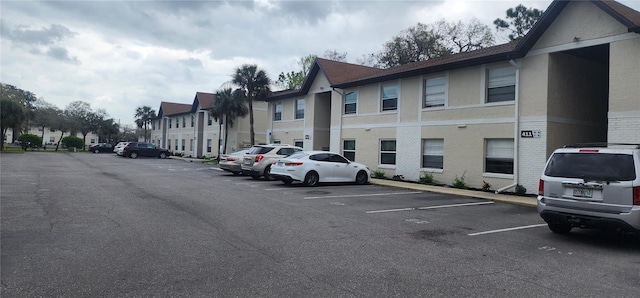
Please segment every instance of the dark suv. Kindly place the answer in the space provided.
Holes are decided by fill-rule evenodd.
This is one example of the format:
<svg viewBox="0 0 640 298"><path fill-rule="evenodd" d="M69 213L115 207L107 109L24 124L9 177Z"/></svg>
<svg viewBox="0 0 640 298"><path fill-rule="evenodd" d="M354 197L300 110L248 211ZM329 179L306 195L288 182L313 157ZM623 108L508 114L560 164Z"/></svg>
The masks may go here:
<svg viewBox="0 0 640 298"><path fill-rule="evenodd" d="M122 156L125 157L136 158L139 156L155 157L163 159L170 155L170 152L166 149L159 148L154 144L139 142L129 142L124 148Z"/></svg>

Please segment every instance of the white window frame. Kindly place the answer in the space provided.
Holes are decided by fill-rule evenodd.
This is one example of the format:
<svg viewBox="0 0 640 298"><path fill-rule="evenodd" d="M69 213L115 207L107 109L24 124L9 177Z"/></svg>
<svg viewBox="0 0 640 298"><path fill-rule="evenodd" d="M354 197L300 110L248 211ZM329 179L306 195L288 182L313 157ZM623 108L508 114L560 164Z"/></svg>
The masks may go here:
<svg viewBox="0 0 640 298"><path fill-rule="evenodd" d="M504 67L500 67L488 68L486 71L487 84L486 87L486 94L485 103L491 103L510 102L514 101L516 96L517 82L517 69L512 66L506 66ZM490 90L495 89L502 88L506 87L513 87L513 99L491 100L490 95Z"/></svg>
<svg viewBox="0 0 640 298"><path fill-rule="evenodd" d="M356 140L354 139L343 139L342 146L342 155L344 156L351 161L355 161L356 155ZM346 144L346 142L353 142L353 149L347 149ZM348 153L352 153L353 155L353 160L352 160L347 157Z"/></svg>
<svg viewBox="0 0 640 298"><path fill-rule="evenodd" d="M426 139L422 139L422 153L421 162L422 168L429 169L443 170L444 166L444 139L440 138L430 138ZM438 157L443 158L441 162L440 167L429 167L425 165L425 157L428 156Z"/></svg>
<svg viewBox="0 0 640 298"><path fill-rule="evenodd" d="M441 108L445 107L447 103L448 91L448 75L440 75L436 76L427 77L423 79L423 91L422 108L424 109ZM441 98L442 103L440 105L440 101L439 97L443 97ZM427 90L430 86L433 90ZM432 104L426 104L431 100ZM441 90L437 87L441 86Z"/></svg>
<svg viewBox="0 0 640 298"><path fill-rule="evenodd" d="M358 102L358 90L354 91L346 92L344 96L343 109L343 113L344 115L357 114ZM351 105L352 103L355 107L352 112L347 112L347 105ZM355 99L352 100L353 102L348 102L348 98L350 94L354 94L355 98ZM351 100L350 98L349 101L351 101Z"/></svg>
<svg viewBox="0 0 640 298"><path fill-rule="evenodd" d="M303 99L296 99L295 102L295 109L294 114L295 112L294 119L303 119L305 118L306 104L304 97ZM302 107L300 110L300 103L302 103ZM300 113L301 111L301 115L300 117Z"/></svg>
<svg viewBox="0 0 640 298"><path fill-rule="evenodd" d="M186 116L183 115L182 118L182 123L183 123L182 127L185 128L186 126Z"/></svg>
<svg viewBox="0 0 640 298"><path fill-rule="evenodd" d="M185 151L186 144L186 140L184 139L180 140L182 141L181 144L181 151Z"/></svg>
<svg viewBox="0 0 640 298"><path fill-rule="evenodd" d="M281 121L282 119L282 112L283 106L282 102L276 102L278 103L274 103L274 110L273 117L274 121ZM279 116L279 120L278 118L277 116Z"/></svg>
<svg viewBox="0 0 640 298"><path fill-rule="evenodd" d="M383 166L395 166L397 163L397 140L395 139L380 139L379 144L379 164ZM395 151L394 149L393 151L387 150L383 151L382 148L382 143L385 142L390 142L390 141L394 142ZM394 162L392 163L383 163L382 158L383 154L393 154L394 158Z"/></svg>
<svg viewBox="0 0 640 298"><path fill-rule="evenodd" d="M167 142L167 146L170 151L171 149L171 139L168 139Z"/></svg>
<svg viewBox="0 0 640 298"><path fill-rule="evenodd" d="M300 139L294 139L294 146L296 146L302 148L303 148L304 142L304 140ZM296 144L299 143L300 143L300 145Z"/></svg>
<svg viewBox="0 0 640 298"><path fill-rule="evenodd" d="M380 111L383 112L396 111L398 108L399 96L399 88L398 84L393 83L395 84L387 84L381 85L380 92ZM396 107L384 109L385 103L385 101L389 101L391 100L395 101L395 106ZM394 86L395 90L395 94L390 94L385 97L385 88L389 88Z"/></svg>
<svg viewBox="0 0 640 298"><path fill-rule="evenodd" d="M485 139L484 169L484 173L495 175L513 175L515 164L515 154L514 139L510 138L494 138L490 139ZM494 159L511 160L511 173L507 172L489 171L487 166L489 159Z"/></svg>

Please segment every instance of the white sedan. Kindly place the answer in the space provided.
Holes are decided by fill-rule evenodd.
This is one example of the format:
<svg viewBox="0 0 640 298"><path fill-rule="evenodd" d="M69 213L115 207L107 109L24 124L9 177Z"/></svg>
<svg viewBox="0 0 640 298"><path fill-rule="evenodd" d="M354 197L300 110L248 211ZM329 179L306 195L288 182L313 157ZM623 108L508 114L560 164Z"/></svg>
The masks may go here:
<svg viewBox="0 0 640 298"><path fill-rule="evenodd" d="M370 173L366 166L359 163L353 162L336 153L324 151L302 151L283 158L276 159L271 166L270 176L275 179L279 179L286 184L290 184L295 181L304 183L309 186L315 186L319 183L324 182L354 182L357 184L365 184L369 181Z"/></svg>

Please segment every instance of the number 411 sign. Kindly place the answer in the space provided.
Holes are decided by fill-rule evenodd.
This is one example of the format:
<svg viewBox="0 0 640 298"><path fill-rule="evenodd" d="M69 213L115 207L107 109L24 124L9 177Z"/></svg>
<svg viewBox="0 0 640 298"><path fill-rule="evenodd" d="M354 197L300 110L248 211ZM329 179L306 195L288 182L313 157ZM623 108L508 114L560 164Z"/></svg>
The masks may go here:
<svg viewBox="0 0 640 298"><path fill-rule="evenodd" d="M541 131L539 130L522 130L521 133L521 138L540 138L541 136Z"/></svg>

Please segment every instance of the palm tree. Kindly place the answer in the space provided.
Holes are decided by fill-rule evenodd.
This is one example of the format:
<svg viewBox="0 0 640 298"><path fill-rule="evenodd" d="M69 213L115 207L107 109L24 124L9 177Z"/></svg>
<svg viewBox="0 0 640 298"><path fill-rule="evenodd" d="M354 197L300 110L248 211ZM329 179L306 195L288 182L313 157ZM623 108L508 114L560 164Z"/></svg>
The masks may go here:
<svg viewBox="0 0 640 298"><path fill-rule="evenodd" d="M269 95L271 91L269 86L271 82L265 71L258 69L257 65L251 65L245 64L238 68L233 76L232 83L237 85L243 93L248 103L250 119L250 133L251 145L255 144L254 118L253 113L253 101L259 99L263 98Z"/></svg>
<svg viewBox="0 0 640 298"><path fill-rule="evenodd" d="M243 117L247 115L249 111L244 103L246 99L242 90L238 89L232 90L232 88L224 88L216 92L214 105L210 112L215 121L221 120L222 118L225 130L224 143L222 151L218 153L218 160L222 153L226 152L228 133L228 128L233 127L235 119L239 117Z"/></svg>
<svg viewBox="0 0 640 298"><path fill-rule="evenodd" d="M136 119L135 121L138 127L140 128L144 127L144 137L145 143L147 140L147 127L148 125L156 115L156 113L151 107L147 106L137 107L135 115Z"/></svg>

